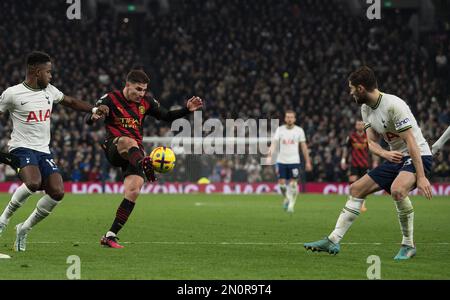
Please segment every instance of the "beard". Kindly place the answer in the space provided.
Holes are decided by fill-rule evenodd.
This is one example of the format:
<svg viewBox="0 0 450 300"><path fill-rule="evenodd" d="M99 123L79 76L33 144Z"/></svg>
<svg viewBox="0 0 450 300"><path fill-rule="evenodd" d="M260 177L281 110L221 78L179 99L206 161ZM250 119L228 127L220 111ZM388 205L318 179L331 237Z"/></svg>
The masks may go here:
<svg viewBox="0 0 450 300"><path fill-rule="evenodd" d="M43 80L38 79L37 82L38 87L41 89L45 89L48 85L48 83L47 83Z"/></svg>
<svg viewBox="0 0 450 300"><path fill-rule="evenodd" d="M366 104L367 103L369 99L368 99L367 95L357 95L359 96L354 95L353 97L355 101L358 105Z"/></svg>

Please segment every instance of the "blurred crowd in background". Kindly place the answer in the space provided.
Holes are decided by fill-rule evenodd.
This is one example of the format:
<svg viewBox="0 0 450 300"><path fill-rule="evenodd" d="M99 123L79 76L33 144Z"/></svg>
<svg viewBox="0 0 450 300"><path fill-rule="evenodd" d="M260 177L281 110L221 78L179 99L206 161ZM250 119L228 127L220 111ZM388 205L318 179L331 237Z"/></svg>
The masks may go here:
<svg viewBox="0 0 450 300"><path fill-rule="evenodd" d="M163 12L156 7L147 17L118 16L107 2L99 5L96 16L87 21L68 20L66 16L67 4L63 1L0 1L0 10L12 12L3 16L0 26L0 92L24 80L24 57L32 50L46 51L54 60L53 84L66 94L93 103L109 90L122 89L127 72L134 67L144 68L150 75L150 94L167 108L183 106L192 95L199 95L205 102L203 119L284 119L283 112L292 108L297 114L297 124L305 130L314 170L304 174L306 180L320 182L347 181L347 171L340 168L342 148L360 114L359 108L349 96L347 79L350 72L359 66L367 64L376 71L381 91L398 95L409 104L427 140L432 144L450 124L450 24L438 20L428 32L415 33L410 27L412 12L392 10L384 12L381 20L369 20L364 16L351 16L342 1L238 0L175 1L170 10ZM100 123L90 128L84 122L84 115L56 104L52 113L52 136L51 147L65 181L121 181L120 171L109 166L100 147L105 132ZM204 176L215 182L255 182L276 180L273 166L262 166L258 155L179 155L175 171L161 178L170 181L195 181ZM450 149L448 145L434 160L433 181L450 181ZM144 127L144 136L171 136L170 125L147 117ZM0 150L6 151L12 124L6 114L0 117ZM17 180L14 171L0 164L0 181ZM153 145L147 143L148 153Z"/></svg>

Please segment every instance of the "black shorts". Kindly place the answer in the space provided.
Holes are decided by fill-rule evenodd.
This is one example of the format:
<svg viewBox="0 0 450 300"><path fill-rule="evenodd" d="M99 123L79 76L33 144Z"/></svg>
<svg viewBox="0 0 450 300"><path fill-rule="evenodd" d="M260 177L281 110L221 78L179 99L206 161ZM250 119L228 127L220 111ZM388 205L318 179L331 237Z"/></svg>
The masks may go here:
<svg viewBox="0 0 450 300"><path fill-rule="evenodd" d="M118 140L119 142L120 137L116 138L112 138L105 141L102 145L104 151L107 159L112 166L121 168L123 177L125 178L130 175L135 175L140 176L145 179L145 176L142 170L132 166L129 161L123 158L118 151L117 146Z"/></svg>
<svg viewBox="0 0 450 300"><path fill-rule="evenodd" d="M350 171L350 176L358 176L358 178L360 178L364 176L368 172L368 168L360 167L351 166Z"/></svg>
<svg viewBox="0 0 450 300"><path fill-rule="evenodd" d="M394 181L400 172L404 171L412 173L416 173L416 170L411 158L408 156L404 156L401 163L394 163L387 160L376 168L370 171L368 174L381 188L390 193L391 186ZM421 156L424 170L426 175L428 176L432 169L432 165L433 159L431 155ZM415 185L413 189L416 187Z"/></svg>

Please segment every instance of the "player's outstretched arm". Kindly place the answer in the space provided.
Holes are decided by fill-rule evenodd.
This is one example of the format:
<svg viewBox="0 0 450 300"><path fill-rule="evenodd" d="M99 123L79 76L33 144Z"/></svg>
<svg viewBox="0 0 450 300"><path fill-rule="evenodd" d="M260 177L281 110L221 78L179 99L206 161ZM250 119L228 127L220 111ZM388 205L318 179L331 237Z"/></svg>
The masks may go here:
<svg viewBox="0 0 450 300"><path fill-rule="evenodd" d="M109 114L109 110L108 106L104 105L101 105L97 107L95 107L91 104L74 98L70 96L65 95L63 100L61 104L67 107L69 107L75 110L85 112L90 112L94 114L96 114L100 116L107 115Z"/></svg>
<svg viewBox="0 0 450 300"><path fill-rule="evenodd" d="M450 138L450 125L443 134L432 146L432 153L433 155L440 151L440 150L444 145Z"/></svg>
<svg viewBox="0 0 450 300"><path fill-rule="evenodd" d="M103 116L105 115L99 115L96 113L89 113L85 118L85 123L88 125L93 125L94 123L95 122L105 117Z"/></svg>
<svg viewBox="0 0 450 300"><path fill-rule="evenodd" d="M399 133L399 136L406 142L410 156L416 170L417 186L422 193L429 199L431 199L432 195L431 189L431 185L427 178L426 178L420 151L416 141L414 137L412 129L409 129Z"/></svg>
<svg viewBox="0 0 450 300"><path fill-rule="evenodd" d="M153 102L151 108L148 112L148 114L158 119L158 120L162 120L167 122L171 122L175 120L183 117L194 111L199 109L203 106L203 102L201 98L195 96L190 98L187 102L186 107L180 109L174 110L170 110L170 111L163 107L161 107L157 101L153 99L151 101Z"/></svg>

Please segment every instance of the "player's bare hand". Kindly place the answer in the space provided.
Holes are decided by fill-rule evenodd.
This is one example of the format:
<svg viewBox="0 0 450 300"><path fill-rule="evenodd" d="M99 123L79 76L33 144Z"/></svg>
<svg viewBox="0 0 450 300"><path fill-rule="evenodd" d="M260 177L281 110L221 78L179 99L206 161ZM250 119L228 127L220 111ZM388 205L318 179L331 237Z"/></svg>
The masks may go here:
<svg viewBox="0 0 450 300"><path fill-rule="evenodd" d="M92 121L96 121L102 118L104 116L99 115L96 113L97 114L92 114L91 119Z"/></svg>
<svg viewBox="0 0 450 300"><path fill-rule="evenodd" d="M425 177L421 177L417 179L417 186L419 190L426 198L430 200L432 198L432 194L431 185L427 178Z"/></svg>
<svg viewBox="0 0 450 300"><path fill-rule="evenodd" d="M95 113L101 116L108 116L109 114L109 107L106 105L99 105L98 108L97 112Z"/></svg>
<svg viewBox="0 0 450 300"><path fill-rule="evenodd" d="M201 98L196 96L192 97L188 100L186 105L190 112L191 111L195 111L202 107L203 106L203 102Z"/></svg>
<svg viewBox="0 0 450 300"><path fill-rule="evenodd" d="M305 166L305 170L308 172L311 172L313 168L312 169L312 165L311 162L307 162Z"/></svg>
<svg viewBox="0 0 450 300"><path fill-rule="evenodd" d="M400 163L402 162L403 154L401 152L395 151L387 151L384 156L384 158L391 162L396 163Z"/></svg>
<svg viewBox="0 0 450 300"><path fill-rule="evenodd" d="M97 115L102 116L108 116L109 114L109 107L106 105L101 105L96 108L98 108L96 112Z"/></svg>

